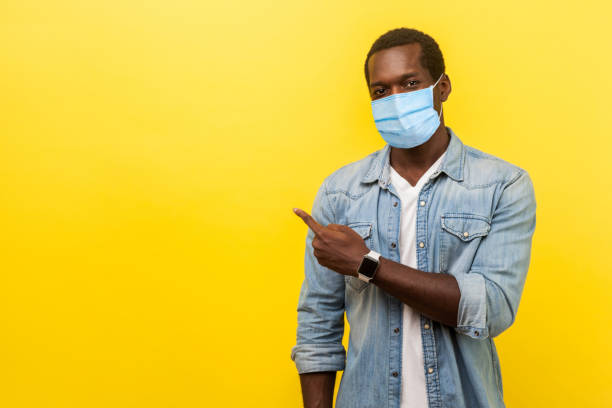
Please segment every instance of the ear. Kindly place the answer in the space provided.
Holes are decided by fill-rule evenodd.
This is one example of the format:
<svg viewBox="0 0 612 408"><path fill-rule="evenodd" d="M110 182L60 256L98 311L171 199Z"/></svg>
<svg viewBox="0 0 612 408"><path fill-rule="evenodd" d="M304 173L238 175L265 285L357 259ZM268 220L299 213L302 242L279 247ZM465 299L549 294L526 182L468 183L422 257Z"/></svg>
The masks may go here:
<svg viewBox="0 0 612 408"><path fill-rule="evenodd" d="M443 78L441 78L439 86L440 92L440 101L445 103L452 90L451 82L449 77L448 74L444 74Z"/></svg>

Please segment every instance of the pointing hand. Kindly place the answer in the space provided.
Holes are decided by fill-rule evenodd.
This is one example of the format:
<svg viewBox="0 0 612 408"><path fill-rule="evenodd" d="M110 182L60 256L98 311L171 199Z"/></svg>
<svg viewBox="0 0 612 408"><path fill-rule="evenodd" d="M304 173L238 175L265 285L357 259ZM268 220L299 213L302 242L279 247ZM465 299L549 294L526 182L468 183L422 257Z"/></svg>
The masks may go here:
<svg viewBox="0 0 612 408"><path fill-rule="evenodd" d="M357 269L364 255L368 253L369 249L359 234L349 227L345 225L335 224L330 224L323 226L316 221L311 215L300 209L294 208L293 210L315 234L312 241L313 253L320 264L337 272L344 275L357 276Z"/></svg>

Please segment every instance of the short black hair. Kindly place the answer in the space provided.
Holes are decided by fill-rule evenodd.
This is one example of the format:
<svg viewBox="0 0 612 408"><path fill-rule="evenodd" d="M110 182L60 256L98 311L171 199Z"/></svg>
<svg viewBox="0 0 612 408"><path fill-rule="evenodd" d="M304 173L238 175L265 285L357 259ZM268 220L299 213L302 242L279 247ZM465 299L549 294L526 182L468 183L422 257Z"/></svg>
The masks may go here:
<svg viewBox="0 0 612 408"><path fill-rule="evenodd" d="M365 62L365 78L369 87L368 61L373 54L379 51L397 46L416 43L420 44L421 48L421 63L423 67L427 69L434 80L440 77L445 70L445 65L442 53L436 41L430 36L422 32L415 29L403 28L398 28L389 31L379 37L372 45L367 55Z"/></svg>

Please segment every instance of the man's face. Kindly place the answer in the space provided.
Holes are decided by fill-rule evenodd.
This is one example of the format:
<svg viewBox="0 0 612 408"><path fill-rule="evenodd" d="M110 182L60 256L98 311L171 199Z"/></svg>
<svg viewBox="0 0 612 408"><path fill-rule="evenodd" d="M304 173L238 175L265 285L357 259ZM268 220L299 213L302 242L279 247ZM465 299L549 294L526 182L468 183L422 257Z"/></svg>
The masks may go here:
<svg viewBox="0 0 612 408"><path fill-rule="evenodd" d="M416 43L393 47L373 53L368 62L368 69L370 82L369 91L371 99L376 100L393 94L414 91L433 85L438 78L432 78L428 70L421 65L421 45ZM445 102L450 92L450 83L447 76L444 75L434 90L434 105L439 109L440 99Z"/></svg>

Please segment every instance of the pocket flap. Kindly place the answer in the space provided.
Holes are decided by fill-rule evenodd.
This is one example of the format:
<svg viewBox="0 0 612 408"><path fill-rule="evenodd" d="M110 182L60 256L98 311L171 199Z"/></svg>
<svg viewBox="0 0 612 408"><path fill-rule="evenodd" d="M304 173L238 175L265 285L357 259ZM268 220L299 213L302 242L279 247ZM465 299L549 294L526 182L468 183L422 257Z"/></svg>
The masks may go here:
<svg viewBox="0 0 612 408"><path fill-rule="evenodd" d="M463 213L445 213L441 219L441 225L443 229L464 241L468 241L476 237L487 235L490 229L490 220L486 217L475 214Z"/></svg>
<svg viewBox="0 0 612 408"><path fill-rule="evenodd" d="M353 223L347 225L351 228L360 235L364 240L370 236L371 234L372 224L368 222L356 222L358 223Z"/></svg>

